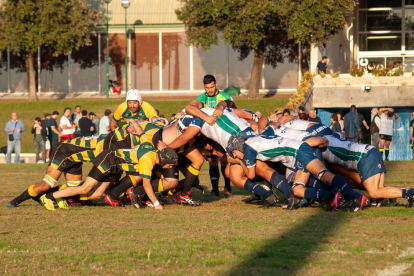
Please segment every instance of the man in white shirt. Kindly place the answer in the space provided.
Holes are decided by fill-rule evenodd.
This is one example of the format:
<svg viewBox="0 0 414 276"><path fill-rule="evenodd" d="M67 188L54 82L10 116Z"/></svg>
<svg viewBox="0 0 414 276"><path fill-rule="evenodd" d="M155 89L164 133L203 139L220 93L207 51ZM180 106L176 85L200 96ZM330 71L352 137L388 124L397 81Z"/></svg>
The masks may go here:
<svg viewBox="0 0 414 276"><path fill-rule="evenodd" d="M108 109L106 109L104 114L106 115L100 119L99 130L99 135L106 134L108 134L111 130L110 125L110 121L109 116L111 113L112 112Z"/></svg>
<svg viewBox="0 0 414 276"><path fill-rule="evenodd" d="M62 130L61 142L67 141L67 140L75 138L74 134L76 126L75 124L72 124L72 122L69 117L71 113L71 108L67 107L68 108L65 108L63 116L61 118L60 122L60 126Z"/></svg>
<svg viewBox="0 0 414 276"><path fill-rule="evenodd" d="M385 160L388 161L389 151L389 147L392 140L393 130L393 124L394 120L397 120L399 116L395 113L393 108L384 107L379 109L380 118L381 120L380 125L381 127L379 132L380 136L380 148L379 150L381 153L384 152L384 143L385 145Z"/></svg>

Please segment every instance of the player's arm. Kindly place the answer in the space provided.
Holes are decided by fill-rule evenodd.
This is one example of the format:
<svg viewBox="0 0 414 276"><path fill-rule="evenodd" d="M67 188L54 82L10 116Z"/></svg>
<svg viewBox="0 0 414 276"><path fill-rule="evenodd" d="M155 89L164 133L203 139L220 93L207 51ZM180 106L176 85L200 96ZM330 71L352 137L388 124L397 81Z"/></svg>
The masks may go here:
<svg viewBox="0 0 414 276"><path fill-rule="evenodd" d="M202 107L202 103L197 100L192 100L185 108L187 114L197 117L208 123L209 125L213 125L216 121L216 119L214 115L210 116L205 113L199 109Z"/></svg>
<svg viewBox="0 0 414 276"><path fill-rule="evenodd" d="M259 119L258 126L259 133L260 135L269 124L269 120L266 116L263 116Z"/></svg>
<svg viewBox="0 0 414 276"><path fill-rule="evenodd" d="M136 120L133 119L129 120L129 121L134 128L136 132L135 134L140 135L143 133L144 133L144 131L141 127L137 122Z"/></svg>
<svg viewBox="0 0 414 276"><path fill-rule="evenodd" d="M328 144L328 140L322 137L312 137L308 139L304 142L306 143L312 147L326 147Z"/></svg>
<svg viewBox="0 0 414 276"><path fill-rule="evenodd" d="M298 119L294 116L290 115L285 115L278 120L282 125L287 123L293 120Z"/></svg>
<svg viewBox="0 0 414 276"><path fill-rule="evenodd" d="M184 145L188 142L199 133L200 129L198 127L190 125L183 134L176 138L173 142L166 146L173 148L171 149L176 149ZM165 144L164 145L166 144L161 141L160 140L159 145ZM158 149L159 150L160 150L159 146ZM162 146L161 150L163 148Z"/></svg>
<svg viewBox="0 0 414 276"><path fill-rule="evenodd" d="M233 108L233 113L236 115L240 118L248 120L253 120L257 122L258 122L258 119L256 114L252 113L239 109Z"/></svg>
<svg viewBox="0 0 414 276"><path fill-rule="evenodd" d="M117 128L117 121L115 121L113 117L112 119L111 117L110 128L109 130L113 130Z"/></svg>
<svg viewBox="0 0 414 276"><path fill-rule="evenodd" d="M255 176L255 166L253 166L249 168L247 168L246 164L244 164L242 160L233 158L229 155L227 153L227 160L228 162L240 165L242 167L243 171L248 178L252 180Z"/></svg>
<svg viewBox="0 0 414 276"><path fill-rule="evenodd" d="M156 208L154 209L161 210L163 209L163 206L160 204L159 203L156 197L151 184L151 180L147 178L143 178L143 185L145 192L151 201L154 205L158 203L158 205L154 207Z"/></svg>

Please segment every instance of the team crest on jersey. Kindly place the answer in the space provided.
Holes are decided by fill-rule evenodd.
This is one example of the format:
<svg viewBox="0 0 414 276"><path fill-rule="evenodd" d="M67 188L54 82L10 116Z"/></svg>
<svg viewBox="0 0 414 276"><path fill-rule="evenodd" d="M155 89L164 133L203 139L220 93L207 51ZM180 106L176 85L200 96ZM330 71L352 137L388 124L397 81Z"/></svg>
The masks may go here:
<svg viewBox="0 0 414 276"><path fill-rule="evenodd" d="M381 168L381 166L382 165L378 164L378 168Z"/></svg>

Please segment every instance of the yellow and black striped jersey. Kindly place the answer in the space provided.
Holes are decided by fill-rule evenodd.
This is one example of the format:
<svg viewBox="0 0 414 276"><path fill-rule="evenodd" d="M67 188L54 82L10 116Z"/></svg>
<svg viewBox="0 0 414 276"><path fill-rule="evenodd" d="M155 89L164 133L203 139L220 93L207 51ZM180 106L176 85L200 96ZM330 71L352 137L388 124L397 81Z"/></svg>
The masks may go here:
<svg viewBox="0 0 414 276"><path fill-rule="evenodd" d="M130 125L131 124L127 124L122 127L119 127L114 130L113 130L116 141L121 141L128 140L127 142L131 141L130 144L130 148L134 148L140 145L140 140L139 135L135 134L132 134L128 133L127 129ZM158 126L155 124L147 122L139 124L143 130L150 140L151 142L153 137L162 127L163 126Z"/></svg>
<svg viewBox="0 0 414 276"><path fill-rule="evenodd" d="M106 136L104 133L97 138L87 137L80 137L67 140L69 141L62 142L64 143L71 144L80 147L92 149L94 149L99 145L97 144L102 143L103 146L103 141L104 141Z"/></svg>
<svg viewBox="0 0 414 276"><path fill-rule="evenodd" d="M154 108L147 102L143 101L141 105L141 108L137 111L139 112L133 113L131 112L128 107L127 102L124 102L118 106L113 116L113 118L117 123L118 127L121 127L128 123L129 119L133 118L134 119L140 119L148 121L152 119L154 117L158 117L156 112Z"/></svg>

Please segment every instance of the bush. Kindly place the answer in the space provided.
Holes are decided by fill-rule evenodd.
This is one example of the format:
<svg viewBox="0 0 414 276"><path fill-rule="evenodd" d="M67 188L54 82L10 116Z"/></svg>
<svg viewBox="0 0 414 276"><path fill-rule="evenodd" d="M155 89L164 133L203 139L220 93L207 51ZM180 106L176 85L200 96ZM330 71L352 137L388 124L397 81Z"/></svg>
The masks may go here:
<svg viewBox="0 0 414 276"><path fill-rule="evenodd" d="M338 71L334 73L331 73L331 77L334 78L340 77L339 76L341 72L342 66L341 64L338 68Z"/></svg>
<svg viewBox="0 0 414 276"><path fill-rule="evenodd" d="M365 66L358 67L358 65L352 65L350 69L347 71L349 72L351 76L356 77L362 77L364 75L365 71Z"/></svg>

